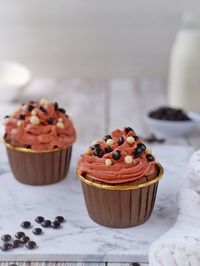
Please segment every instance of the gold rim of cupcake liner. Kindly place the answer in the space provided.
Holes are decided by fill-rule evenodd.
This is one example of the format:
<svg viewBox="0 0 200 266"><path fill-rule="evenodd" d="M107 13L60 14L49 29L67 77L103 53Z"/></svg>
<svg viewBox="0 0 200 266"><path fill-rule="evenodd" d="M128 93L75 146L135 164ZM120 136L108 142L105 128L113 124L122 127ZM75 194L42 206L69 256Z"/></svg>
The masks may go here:
<svg viewBox="0 0 200 266"><path fill-rule="evenodd" d="M159 171L158 175L152 180L140 184L128 185L122 185L124 184L118 185L111 185L99 183L98 181L93 180L89 180L84 177L77 172L77 176L81 179L80 180L88 185L94 186L94 187L103 189L112 190L130 190L142 188L149 186L158 182L161 178L164 172L164 170L160 163L156 163L157 168L158 166Z"/></svg>
<svg viewBox="0 0 200 266"><path fill-rule="evenodd" d="M69 148L72 146L69 146L65 148L57 148L49 150L38 151L36 150L25 148L19 147L15 147L7 143L5 143L6 147L12 150L20 151L21 152L36 153L47 153L57 151L64 150Z"/></svg>

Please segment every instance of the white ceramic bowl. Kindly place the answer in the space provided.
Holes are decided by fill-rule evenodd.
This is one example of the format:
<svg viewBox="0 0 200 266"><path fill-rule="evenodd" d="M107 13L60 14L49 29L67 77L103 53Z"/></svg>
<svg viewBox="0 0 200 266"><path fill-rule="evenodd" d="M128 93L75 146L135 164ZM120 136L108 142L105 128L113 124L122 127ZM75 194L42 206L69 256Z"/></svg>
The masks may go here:
<svg viewBox="0 0 200 266"><path fill-rule="evenodd" d="M22 93L24 88L30 83L31 79L31 74L28 68L16 62L6 61L0 61L0 102L10 102L16 99L16 98L20 98L20 94Z"/></svg>
<svg viewBox="0 0 200 266"><path fill-rule="evenodd" d="M145 117L145 120L151 129L153 134L154 134L159 137L166 137L164 138L171 137L187 137L193 130L199 126L200 122L200 113L188 112L187 115L193 120L183 121L175 121L163 120L152 118L148 116Z"/></svg>

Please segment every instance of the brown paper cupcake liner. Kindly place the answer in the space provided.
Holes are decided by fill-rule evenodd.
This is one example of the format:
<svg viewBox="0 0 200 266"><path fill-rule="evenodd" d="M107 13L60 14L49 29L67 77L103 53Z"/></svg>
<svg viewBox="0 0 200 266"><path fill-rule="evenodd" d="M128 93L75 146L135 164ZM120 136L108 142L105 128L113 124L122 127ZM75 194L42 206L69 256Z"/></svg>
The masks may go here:
<svg viewBox="0 0 200 266"><path fill-rule="evenodd" d="M55 149L50 151L46 151L38 152L30 149L22 148L16 148L6 143L7 152L11 169L16 179L21 182L25 184L34 185L45 185L54 183L59 181L63 179L68 173L71 156L72 147L71 146L65 149Z"/></svg>
<svg viewBox="0 0 200 266"><path fill-rule="evenodd" d="M121 185L115 185L101 184L98 182L94 181L90 184L88 179L81 176L79 176L81 180L86 206L90 217L97 223L104 226L116 228L126 228L136 226L141 224L148 220L152 212L154 205L159 181L163 173L163 169L161 165L157 164L158 172L154 179L144 183L140 184Z"/></svg>

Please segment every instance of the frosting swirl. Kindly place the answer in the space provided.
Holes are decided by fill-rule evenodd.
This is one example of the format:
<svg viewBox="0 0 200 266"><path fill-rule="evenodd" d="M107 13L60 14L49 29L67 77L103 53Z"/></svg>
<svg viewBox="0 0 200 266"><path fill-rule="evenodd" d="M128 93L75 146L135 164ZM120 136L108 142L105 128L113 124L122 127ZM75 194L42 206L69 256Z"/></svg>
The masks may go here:
<svg viewBox="0 0 200 266"><path fill-rule="evenodd" d="M76 133L72 123L64 109L60 108L57 103L53 103L47 100L43 99L39 102L29 102L22 105L22 107L10 116L5 116L5 134L4 136L5 142L11 144L12 146L29 148L38 151L43 151L50 150L56 148L65 148L71 145L76 139Z"/></svg>
<svg viewBox="0 0 200 266"><path fill-rule="evenodd" d="M147 151L146 147L141 140L135 133L131 128L125 128L122 130L118 129L114 131L109 135L105 136L104 140L101 140L87 149L85 154L81 155L80 159L78 162L77 169L78 173L86 177L91 178L95 180L107 183L121 183L130 181L134 181L144 177L148 177L155 174L156 169L154 157Z"/></svg>

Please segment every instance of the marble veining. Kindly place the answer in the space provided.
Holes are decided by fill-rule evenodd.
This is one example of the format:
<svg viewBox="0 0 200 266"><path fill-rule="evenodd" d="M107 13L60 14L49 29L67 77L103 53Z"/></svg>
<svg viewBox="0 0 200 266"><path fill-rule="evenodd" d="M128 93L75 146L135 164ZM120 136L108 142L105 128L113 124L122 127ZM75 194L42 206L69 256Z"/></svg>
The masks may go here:
<svg viewBox="0 0 200 266"><path fill-rule="evenodd" d="M160 183L155 207L151 218L144 224L135 228L125 229L112 229L103 227L93 222L88 216L84 202L80 183L75 174L75 167L78 156L84 150L84 146L74 146L72 161L68 177L64 180L56 184L42 187L35 187L22 184L15 180L9 169L7 158L4 146L0 144L0 180L1 184L0 203L0 235L7 233L14 235L15 232L21 230L20 226L20 222L24 220L29 220L33 222L33 227L37 225L33 220L37 215L41 215L52 220L57 215L62 215L67 219L61 229L56 230L52 229L44 229L44 234L40 236L33 235L30 228L25 230L27 235L37 242L38 248L31 251L24 248L15 249L8 252L0 252L0 261L84 261L131 262L135 261L142 262L147 262L148 248L152 242L169 229L174 222L177 214L176 199L176 193L185 184L185 174L186 164L193 151L191 147L183 146L154 146L153 150L159 160L163 165L165 169L165 174Z"/></svg>

